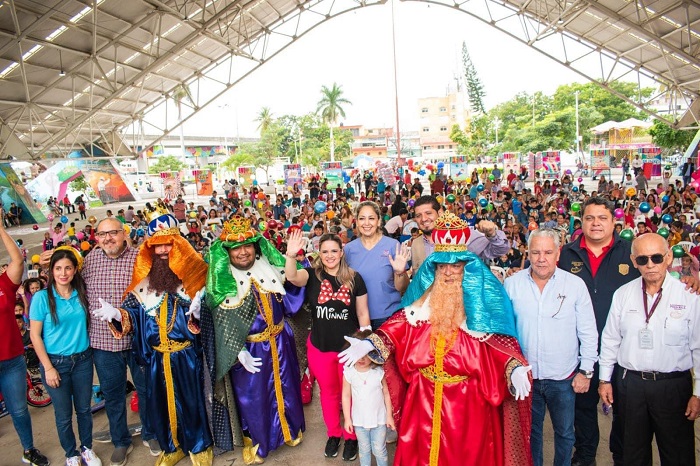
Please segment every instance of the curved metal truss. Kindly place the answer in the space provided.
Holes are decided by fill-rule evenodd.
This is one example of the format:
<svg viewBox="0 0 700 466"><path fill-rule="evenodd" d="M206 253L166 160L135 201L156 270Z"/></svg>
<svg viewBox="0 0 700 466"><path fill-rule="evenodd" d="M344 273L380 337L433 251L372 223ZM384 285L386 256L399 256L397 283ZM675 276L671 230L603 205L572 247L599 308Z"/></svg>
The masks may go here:
<svg viewBox="0 0 700 466"><path fill-rule="evenodd" d="M166 135L316 26L341 14L361 8L383 4L384 0L0 0L0 154L36 158L49 151L62 156L73 150L120 155L132 153L120 135L127 127L131 128L130 146L148 146L158 141L142 141L142 133ZM656 81L659 95L668 98L669 112L661 112L648 101L631 103L657 117L674 124L678 109L688 107L700 94L699 34L700 8L696 2L684 0L573 0L469 0L458 2L429 1L466 13L500 30L608 89L614 80L637 81L641 87Z"/></svg>

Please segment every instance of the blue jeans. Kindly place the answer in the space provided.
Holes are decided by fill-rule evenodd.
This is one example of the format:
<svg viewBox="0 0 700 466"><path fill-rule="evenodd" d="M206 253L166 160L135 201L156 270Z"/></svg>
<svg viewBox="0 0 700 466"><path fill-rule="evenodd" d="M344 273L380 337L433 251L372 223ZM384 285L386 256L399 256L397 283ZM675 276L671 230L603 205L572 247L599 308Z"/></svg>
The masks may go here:
<svg viewBox="0 0 700 466"><path fill-rule="evenodd" d="M75 409L81 446L92 449L92 436L93 420L91 410L91 404L93 373L93 365L92 350L89 348L83 352L66 356L49 354L50 362L58 372L60 379L59 386L55 388L49 387L46 381L44 366L40 366L42 378L46 388L53 401L57 431L60 443L65 452L67 458L81 455L76 446L76 440L72 425L73 406Z"/></svg>
<svg viewBox="0 0 700 466"><path fill-rule="evenodd" d="M360 462L360 466L371 466L371 458L373 453L376 460L377 466L388 466L388 454L386 446L386 425L381 425L374 428L365 428L354 425L354 430L357 437L358 445L358 451Z"/></svg>
<svg viewBox="0 0 700 466"><path fill-rule="evenodd" d="M531 449L535 466L543 466L543 426L545 415L545 410L548 408L555 435L555 445L554 466L570 466L572 453L575 440L574 431L575 393L571 385L573 377L562 380L534 380L532 391L532 410Z"/></svg>
<svg viewBox="0 0 700 466"><path fill-rule="evenodd" d="M146 409L145 405L146 399L145 369L136 363L132 350L115 352L93 349L94 362L100 385L105 401L105 410L107 415L112 442L115 447L127 447L132 444L132 438L128 428L126 406L126 385L127 377L126 370L128 365L138 395L139 405L139 413L142 425L141 438L145 441L156 438L145 417Z"/></svg>
<svg viewBox="0 0 700 466"><path fill-rule="evenodd" d="M31 419L27 406L27 397L26 364L24 354L11 359L0 361L0 391L3 396L17 434L24 449L28 450L34 447Z"/></svg>

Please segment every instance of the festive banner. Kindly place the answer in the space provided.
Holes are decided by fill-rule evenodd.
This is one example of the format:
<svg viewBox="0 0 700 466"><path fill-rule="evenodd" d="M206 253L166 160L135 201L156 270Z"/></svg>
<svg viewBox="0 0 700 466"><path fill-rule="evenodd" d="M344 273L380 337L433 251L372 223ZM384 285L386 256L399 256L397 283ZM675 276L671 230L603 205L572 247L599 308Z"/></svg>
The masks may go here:
<svg viewBox="0 0 700 466"><path fill-rule="evenodd" d="M505 179L510 173L512 169L514 174L519 175L521 170L520 169L520 153L512 152L503 152L503 172L502 178Z"/></svg>
<svg viewBox="0 0 700 466"><path fill-rule="evenodd" d="M653 146L638 149L638 153L643 163L643 170L646 178L649 179L653 176L661 176L662 167L661 148Z"/></svg>
<svg viewBox="0 0 700 466"><path fill-rule="evenodd" d="M542 163L542 167L543 179L555 179L560 178L561 172L561 166L560 151L547 151L542 153L541 159Z"/></svg>
<svg viewBox="0 0 700 466"><path fill-rule="evenodd" d="M238 173L239 183L242 185L248 185L252 184L255 179L255 167L238 167Z"/></svg>
<svg viewBox="0 0 700 466"><path fill-rule="evenodd" d="M592 176L595 180L595 178L601 176L607 176L609 179L611 175L610 168L610 149L595 149L590 151L590 164L592 172Z"/></svg>
<svg viewBox="0 0 700 466"><path fill-rule="evenodd" d="M302 181L301 164L284 164L283 168L285 180L285 185L291 189L296 183L300 188Z"/></svg>
<svg viewBox="0 0 700 466"><path fill-rule="evenodd" d="M449 158L450 168L450 175L453 180L457 181L466 180L470 178L470 174L468 170L468 156L453 156Z"/></svg>
<svg viewBox="0 0 700 466"><path fill-rule="evenodd" d="M333 190L337 187L338 183L342 188L343 184L342 167L342 162L322 162L322 170L324 174L324 178L328 181L328 189Z"/></svg>
<svg viewBox="0 0 700 466"><path fill-rule="evenodd" d="M180 194L184 195L184 191L182 188L180 174L175 172L164 172L160 174L163 179L162 185L163 189L163 197L169 201L175 199Z"/></svg>
<svg viewBox="0 0 700 466"><path fill-rule="evenodd" d="M198 190L197 191L199 196L211 196L213 193L213 187L212 172L209 170L193 170L193 174L195 178L197 185Z"/></svg>

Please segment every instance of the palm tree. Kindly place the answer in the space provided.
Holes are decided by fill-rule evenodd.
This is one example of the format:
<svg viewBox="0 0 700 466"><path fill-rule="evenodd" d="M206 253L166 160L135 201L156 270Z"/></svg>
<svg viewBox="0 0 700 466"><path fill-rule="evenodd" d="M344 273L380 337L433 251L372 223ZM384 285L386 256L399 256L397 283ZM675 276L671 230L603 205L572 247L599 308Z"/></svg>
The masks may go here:
<svg viewBox="0 0 700 466"><path fill-rule="evenodd" d="M261 135L268 130L272 123L273 123L274 119L273 115L269 107L263 107L254 121L259 122L257 129L260 130Z"/></svg>
<svg viewBox="0 0 700 466"><path fill-rule="evenodd" d="M350 101L342 97L343 90L335 82L330 89L323 85L321 91L322 97L317 106L317 112L324 122L328 123L330 128L330 161L334 162L334 155L335 145L333 133L333 126L337 121L339 116L345 118L345 112L340 104L352 104Z"/></svg>

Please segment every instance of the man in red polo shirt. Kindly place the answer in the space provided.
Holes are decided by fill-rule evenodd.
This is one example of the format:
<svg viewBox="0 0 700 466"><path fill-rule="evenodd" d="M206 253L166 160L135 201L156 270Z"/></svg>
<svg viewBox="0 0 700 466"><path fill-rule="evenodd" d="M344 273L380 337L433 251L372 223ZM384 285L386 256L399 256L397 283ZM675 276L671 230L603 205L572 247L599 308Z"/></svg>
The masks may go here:
<svg viewBox="0 0 700 466"><path fill-rule="evenodd" d="M0 221L0 238L10 257L10 262L5 272L0 275L0 337L0 390L12 419L14 426L24 450L22 461L35 466L46 466L50 464L46 457L40 453L38 449L34 448L31 418L27 408L26 395L26 363L24 357L24 348L21 335L16 322L14 311L17 290L21 282L24 266L23 256L15 242L5 230L4 225ZM0 218L3 210L0 209Z"/></svg>

